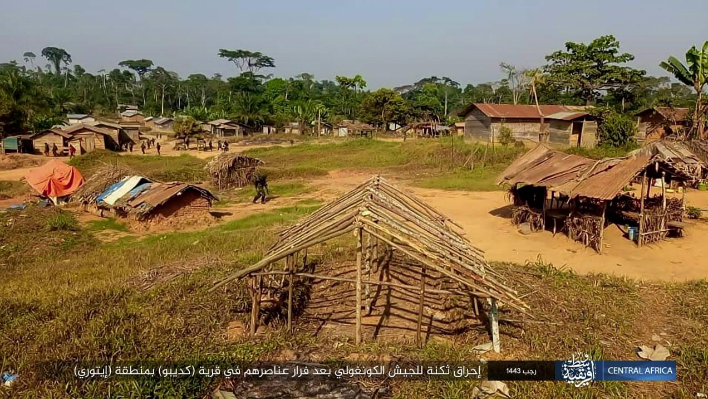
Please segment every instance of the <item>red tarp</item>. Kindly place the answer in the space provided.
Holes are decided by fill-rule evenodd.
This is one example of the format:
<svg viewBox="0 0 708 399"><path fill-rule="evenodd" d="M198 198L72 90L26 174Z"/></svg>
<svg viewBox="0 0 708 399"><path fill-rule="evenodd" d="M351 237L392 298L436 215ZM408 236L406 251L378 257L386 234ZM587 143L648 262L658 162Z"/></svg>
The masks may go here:
<svg viewBox="0 0 708 399"><path fill-rule="evenodd" d="M52 160L47 163L37 168L31 169L26 177L26 181L39 193L48 197L60 197L68 195L74 192L84 183L84 179L79 170L60 161L56 160Z"/></svg>

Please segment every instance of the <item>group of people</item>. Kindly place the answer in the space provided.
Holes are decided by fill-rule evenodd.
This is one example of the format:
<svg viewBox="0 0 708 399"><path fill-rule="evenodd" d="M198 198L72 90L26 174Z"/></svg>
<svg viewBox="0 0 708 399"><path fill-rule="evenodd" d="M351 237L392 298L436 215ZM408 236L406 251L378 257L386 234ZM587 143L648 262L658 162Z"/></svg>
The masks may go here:
<svg viewBox="0 0 708 399"><path fill-rule="evenodd" d="M141 141L141 150L142 154L146 154L146 149L150 149L152 145L156 150L158 155L162 155L160 153L161 146L159 142L158 141L157 143L155 138L145 140Z"/></svg>

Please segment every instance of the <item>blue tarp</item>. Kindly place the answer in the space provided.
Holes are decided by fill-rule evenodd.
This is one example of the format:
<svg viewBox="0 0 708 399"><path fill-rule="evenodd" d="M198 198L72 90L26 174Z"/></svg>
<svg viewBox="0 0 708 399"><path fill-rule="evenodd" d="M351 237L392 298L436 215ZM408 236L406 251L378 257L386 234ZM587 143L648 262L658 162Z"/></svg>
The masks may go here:
<svg viewBox="0 0 708 399"><path fill-rule="evenodd" d="M151 182L147 182L139 185L130 191L128 196L128 200L130 200L136 197L141 193L149 189L152 183Z"/></svg>
<svg viewBox="0 0 708 399"><path fill-rule="evenodd" d="M106 197L120 188L127 180L127 178L124 179L114 184L113 184L96 198L96 203L101 203L105 197Z"/></svg>

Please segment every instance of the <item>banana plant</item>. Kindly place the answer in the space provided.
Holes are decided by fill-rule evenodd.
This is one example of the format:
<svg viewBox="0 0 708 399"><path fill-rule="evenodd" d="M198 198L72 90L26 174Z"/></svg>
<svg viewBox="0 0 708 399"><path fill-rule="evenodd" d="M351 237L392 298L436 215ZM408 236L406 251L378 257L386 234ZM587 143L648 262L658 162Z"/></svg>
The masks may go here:
<svg viewBox="0 0 708 399"><path fill-rule="evenodd" d="M708 41L706 41L700 51L695 45L689 49L685 55L686 61L686 65L672 55L667 61L660 62L660 67L673 74L676 79L685 84L693 87L696 92L696 105L694 111L693 125L692 129L696 129L698 137L705 140L705 109L703 109L702 98L703 91L708 80Z"/></svg>

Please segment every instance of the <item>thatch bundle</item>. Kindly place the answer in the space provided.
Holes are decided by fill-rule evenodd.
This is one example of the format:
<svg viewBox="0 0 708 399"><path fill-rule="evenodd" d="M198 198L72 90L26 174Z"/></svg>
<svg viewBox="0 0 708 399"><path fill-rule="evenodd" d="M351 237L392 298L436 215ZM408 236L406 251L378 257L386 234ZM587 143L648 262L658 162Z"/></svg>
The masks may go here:
<svg viewBox="0 0 708 399"><path fill-rule="evenodd" d="M253 182L253 177L258 167L264 164L262 160L238 154L225 152L221 154L207 164L205 168L211 176L212 183L218 186L220 189L230 187L243 187Z"/></svg>
<svg viewBox="0 0 708 399"><path fill-rule="evenodd" d="M80 188L71 195L71 202L75 202L87 205L95 202L97 197L112 185L120 181L127 176L135 175L135 172L123 165L105 165L96 170L94 174L89 178L85 182Z"/></svg>

